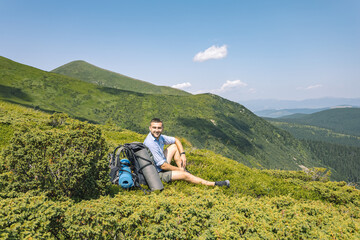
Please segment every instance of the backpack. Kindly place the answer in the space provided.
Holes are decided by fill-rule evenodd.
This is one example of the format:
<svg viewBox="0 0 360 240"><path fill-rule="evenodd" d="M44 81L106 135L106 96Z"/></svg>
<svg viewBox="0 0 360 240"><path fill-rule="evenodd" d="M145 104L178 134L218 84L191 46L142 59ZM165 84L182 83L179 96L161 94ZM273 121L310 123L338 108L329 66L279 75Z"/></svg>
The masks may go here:
<svg viewBox="0 0 360 240"><path fill-rule="evenodd" d="M109 155L110 167L110 179L113 184L119 184L119 178L123 172L122 169L130 169L133 182L133 187L142 189L141 185L147 185L151 191L158 190L163 190L163 185L157 172L151 151L142 143L136 142L131 143L127 143L123 145L116 147L113 153ZM125 161L121 161L125 158L129 160L130 164L126 164Z"/></svg>

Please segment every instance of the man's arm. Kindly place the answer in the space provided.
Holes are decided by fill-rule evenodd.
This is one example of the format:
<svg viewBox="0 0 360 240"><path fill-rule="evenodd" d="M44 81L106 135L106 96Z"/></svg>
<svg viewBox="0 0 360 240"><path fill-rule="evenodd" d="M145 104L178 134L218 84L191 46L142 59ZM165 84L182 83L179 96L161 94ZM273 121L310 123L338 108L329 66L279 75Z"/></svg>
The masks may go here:
<svg viewBox="0 0 360 240"><path fill-rule="evenodd" d="M184 153L184 149L180 141L180 139L179 141L176 137L175 139L175 145L176 145L180 155L181 163L182 161L182 166L180 166L184 169L182 170L185 170L187 161L185 154L181 154Z"/></svg>

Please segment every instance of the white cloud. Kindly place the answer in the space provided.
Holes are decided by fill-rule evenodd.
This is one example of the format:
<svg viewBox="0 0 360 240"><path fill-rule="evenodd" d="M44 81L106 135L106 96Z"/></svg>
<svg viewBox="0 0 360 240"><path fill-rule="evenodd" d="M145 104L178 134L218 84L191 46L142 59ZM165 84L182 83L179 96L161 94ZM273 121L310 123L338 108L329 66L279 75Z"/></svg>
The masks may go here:
<svg viewBox="0 0 360 240"><path fill-rule="evenodd" d="M315 84L317 85L312 85L305 87L299 87L296 89L301 90L311 90L323 87L323 85L319 84Z"/></svg>
<svg viewBox="0 0 360 240"><path fill-rule="evenodd" d="M250 88L249 91L249 93L254 94L258 91L257 90L253 88Z"/></svg>
<svg viewBox="0 0 360 240"><path fill-rule="evenodd" d="M183 89L185 89L191 87L191 83L187 82L178 84L172 86L172 88Z"/></svg>
<svg viewBox="0 0 360 240"><path fill-rule="evenodd" d="M321 84L317 84L315 85L311 85L305 88L307 90L309 90L322 87L322 85Z"/></svg>
<svg viewBox="0 0 360 240"><path fill-rule="evenodd" d="M231 81L227 80L220 88L211 90L199 90L191 93L194 93L192 94L210 93L215 94L219 94L227 92L241 88L247 87L248 85L247 83L240 81L242 80L237 80ZM252 88L248 90L253 93L257 91L256 90Z"/></svg>
<svg viewBox="0 0 360 240"><path fill-rule="evenodd" d="M197 94L209 93L211 91L203 90L198 90L196 91L192 91L191 93L196 95Z"/></svg>
<svg viewBox="0 0 360 240"><path fill-rule="evenodd" d="M197 53L194 57L193 60L193 61L198 62L202 62L211 59L221 59L226 57L227 55L227 47L228 46L224 45L220 47L214 45L202 52Z"/></svg>
<svg viewBox="0 0 360 240"><path fill-rule="evenodd" d="M226 92L230 90L232 90L236 88L245 87L248 85L240 80L236 80L232 81L227 80L221 87L220 89L216 89L211 91L213 93L219 93Z"/></svg>

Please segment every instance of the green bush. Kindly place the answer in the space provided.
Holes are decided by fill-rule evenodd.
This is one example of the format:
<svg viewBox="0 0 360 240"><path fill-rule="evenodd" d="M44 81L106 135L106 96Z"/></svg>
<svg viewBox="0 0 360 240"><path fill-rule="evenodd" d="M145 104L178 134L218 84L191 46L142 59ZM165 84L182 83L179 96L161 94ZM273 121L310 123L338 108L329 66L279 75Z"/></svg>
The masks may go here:
<svg viewBox="0 0 360 240"><path fill-rule="evenodd" d="M71 205L72 201L51 201L45 195L37 196L31 196L31 194L24 194L17 198L13 198L1 199L0 204L0 239L60 239L69 238L64 228L63 230L63 218L65 210Z"/></svg>
<svg viewBox="0 0 360 240"><path fill-rule="evenodd" d="M320 201L301 201L285 196L257 198L227 196L218 188L211 189L207 188L201 189L195 187L191 195L169 188L157 194L142 195L142 193L122 191L114 197L107 196L91 200L85 200L77 203L71 200L63 201L54 201L44 196L32 196L25 194L17 198L0 199L0 238L5 239L359 239L360 235L359 208L351 206L336 206Z"/></svg>
<svg viewBox="0 0 360 240"><path fill-rule="evenodd" d="M46 191L50 196L55 197L64 196L83 199L95 197L105 193L108 185L108 164L106 157L108 148L99 128L87 123L75 122L71 122L65 125L64 120L59 121L60 118L52 117L48 126L40 128L33 126L23 126L15 132L9 146L4 150L3 155L5 170L11 173L8 179L12 179L12 184L7 184L8 190L23 192L34 190Z"/></svg>

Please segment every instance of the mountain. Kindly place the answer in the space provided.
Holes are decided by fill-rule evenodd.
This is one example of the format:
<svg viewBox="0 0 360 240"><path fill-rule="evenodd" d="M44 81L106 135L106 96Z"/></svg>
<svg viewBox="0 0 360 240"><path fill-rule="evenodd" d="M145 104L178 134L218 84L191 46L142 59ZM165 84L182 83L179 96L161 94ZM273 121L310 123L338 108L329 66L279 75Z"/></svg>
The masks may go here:
<svg viewBox="0 0 360 240"><path fill-rule="evenodd" d="M305 109L303 108L312 109L325 108L329 108L337 106L349 106L360 107L360 98L332 98L328 98L310 99L294 101L296 100L285 100L267 99L263 99L243 101L241 103L249 109L254 112L265 110L274 109L278 110L285 109Z"/></svg>
<svg viewBox="0 0 360 240"><path fill-rule="evenodd" d="M298 139L305 140L318 141L348 146L360 147L360 137L352 135L335 132L335 131L325 128L295 123L291 123L282 121L278 121L277 119L273 119L267 118L273 125L277 127L285 130L291 134Z"/></svg>
<svg viewBox="0 0 360 240"><path fill-rule="evenodd" d="M315 109L305 108L298 108L296 109L271 109L256 111L254 111L255 114L261 117L273 118L277 118L291 115L296 114L309 114L321 111L328 109L329 108L319 108Z"/></svg>
<svg viewBox="0 0 360 240"><path fill-rule="evenodd" d="M143 81L139 80L117 73L106 70L95 66L84 61L74 61L69 63L52 70L52 72L65 75L71 77L79 79L87 82L96 84L100 86L144 93L153 94L181 95L190 95L190 93L177 89L165 86L159 86Z"/></svg>
<svg viewBox="0 0 360 240"><path fill-rule="evenodd" d="M360 136L360 108L335 108L311 114L306 114L294 115L282 118L275 119L278 121L281 121L291 123L295 123L314 126L325 128L332 130L336 132L351 135Z"/></svg>
<svg viewBox="0 0 360 240"><path fill-rule="evenodd" d="M318 166L319 164L309 151L288 133L275 127L263 119L258 117L241 105L212 94L188 95L181 96L149 94L128 91L101 86L56 73L44 71L14 62L1 56L0 61L0 83L1 87L0 98L6 101L23 105L50 112L63 112L80 119L96 123L111 122L121 127L144 134L148 132L149 121L154 117L161 117L165 124L165 134L187 138L195 148L203 148L211 150L253 167L264 168L293 169L299 169L299 165L312 166Z"/></svg>
<svg viewBox="0 0 360 240"><path fill-rule="evenodd" d="M360 108L346 108L344 109L333 109L311 114L295 114L283 118L267 119L275 126L285 130L292 134L293 136L302 141L303 145L307 146L323 164L334 169L331 179L341 180L358 184L360 181L360 164L359 160L360 152L360 136L357 135L359 129L360 113Z"/></svg>

